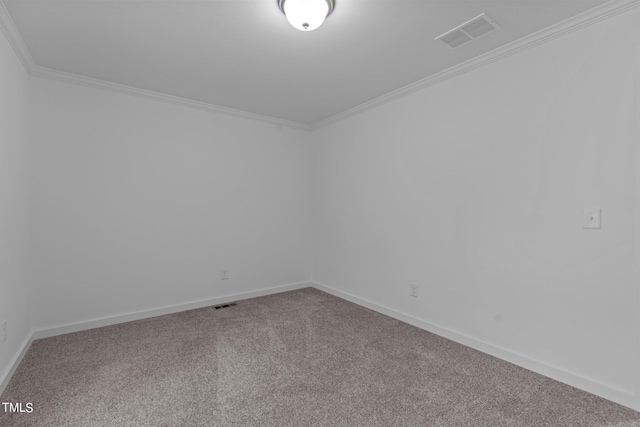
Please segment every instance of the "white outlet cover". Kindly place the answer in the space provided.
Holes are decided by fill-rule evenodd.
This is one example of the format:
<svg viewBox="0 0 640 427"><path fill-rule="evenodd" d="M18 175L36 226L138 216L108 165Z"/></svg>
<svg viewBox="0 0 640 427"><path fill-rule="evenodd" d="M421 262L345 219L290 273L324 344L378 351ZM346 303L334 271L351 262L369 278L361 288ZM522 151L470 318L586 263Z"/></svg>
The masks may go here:
<svg viewBox="0 0 640 427"><path fill-rule="evenodd" d="M584 213L583 228L588 229L601 229L601 208L585 208Z"/></svg>
<svg viewBox="0 0 640 427"><path fill-rule="evenodd" d="M419 288L417 284L413 283L411 283L410 286L410 295L413 297L418 297L419 293Z"/></svg>

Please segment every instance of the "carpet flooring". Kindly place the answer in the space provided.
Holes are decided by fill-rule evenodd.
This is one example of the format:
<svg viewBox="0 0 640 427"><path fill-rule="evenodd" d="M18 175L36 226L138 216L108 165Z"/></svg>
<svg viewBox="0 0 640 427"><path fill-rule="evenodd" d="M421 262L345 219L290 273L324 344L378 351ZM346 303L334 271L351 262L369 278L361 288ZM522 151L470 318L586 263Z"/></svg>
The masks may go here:
<svg viewBox="0 0 640 427"><path fill-rule="evenodd" d="M0 402L32 402L34 412L7 414L0 409L0 425L5 426L331 426L540 426L621 427L640 426L640 413L317 290L308 288L241 301L236 306L222 309L204 308L34 341L1 397Z"/></svg>

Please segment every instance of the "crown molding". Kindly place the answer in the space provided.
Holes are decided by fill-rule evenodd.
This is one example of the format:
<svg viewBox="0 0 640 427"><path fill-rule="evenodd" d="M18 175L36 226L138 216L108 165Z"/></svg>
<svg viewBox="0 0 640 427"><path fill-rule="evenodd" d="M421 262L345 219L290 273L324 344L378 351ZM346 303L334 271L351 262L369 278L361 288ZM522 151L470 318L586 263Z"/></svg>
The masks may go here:
<svg viewBox="0 0 640 427"><path fill-rule="evenodd" d="M87 86L163 102L237 117L270 124L309 131L311 126L306 124L272 117L202 102L165 94L101 80L38 66L35 62L14 23L3 0L0 0L0 28L22 63L26 71L33 76L45 78Z"/></svg>
<svg viewBox="0 0 640 427"><path fill-rule="evenodd" d="M321 128L414 93L424 89L475 70L550 41L580 29L640 6L640 0L613 0L602 5L565 20L481 55L388 93L315 123L311 126L312 130Z"/></svg>
<svg viewBox="0 0 640 427"><path fill-rule="evenodd" d="M532 34L420 80L310 125L230 108L137 88L47 68L36 65L13 21L5 5L4 0L0 0L0 27L28 73L34 76L83 85L87 86L193 108L302 130L315 130L395 100L501 60L585 27L640 6L640 0L613 0Z"/></svg>
<svg viewBox="0 0 640 427"><path fill-rule="evenodd" d="M27 73L31 73L31 72L35 66L35 62L14 23L3 0L0 0L0 29L5 36L11 46L22 63Z"/></svg>
<svg viewBox="0 0 640 427"><path fill-rule="evenodd" d="M32 76L44 78L81 85L134 96L181 106L184 106L217 113L251 120L255 121L309 131L312 127L307 124L275 118L270 116L262 115L216 105L152 91L92 78L39 66L34 66L31 72Z"/></svg>

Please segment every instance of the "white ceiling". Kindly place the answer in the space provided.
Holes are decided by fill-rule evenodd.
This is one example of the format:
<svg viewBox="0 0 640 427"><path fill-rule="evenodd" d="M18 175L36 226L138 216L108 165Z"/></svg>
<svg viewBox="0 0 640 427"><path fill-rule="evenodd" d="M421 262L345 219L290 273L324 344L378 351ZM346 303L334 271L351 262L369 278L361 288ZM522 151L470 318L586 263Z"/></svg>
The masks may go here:
<svg viewBox="0 0 640 427"><path fill-rule="evenodd" d="M305 124L311 125L581 13L606 2L602 0L336 0L336 8L319 29L308 33L298 31L290 26L273 0L6 0L5 5L37 66L205 103ZM500 24L500 29L455 50L435 41L435 37L484 12Z"/></svg>

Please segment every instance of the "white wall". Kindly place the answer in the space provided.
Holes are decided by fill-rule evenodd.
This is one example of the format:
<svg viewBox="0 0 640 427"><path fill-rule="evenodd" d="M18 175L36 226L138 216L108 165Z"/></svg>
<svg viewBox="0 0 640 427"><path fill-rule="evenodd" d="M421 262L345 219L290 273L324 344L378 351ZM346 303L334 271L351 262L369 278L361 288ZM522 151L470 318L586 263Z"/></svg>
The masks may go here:
<svg viewBox="0 0 640 427"><path fill-rule="evenodd" d="M639 10L613 18L428 89L314 132L312 148L310 133L39 78L31 78L30 124L27 119L27 76L4 38L0 38L0 200L0 319L9 318L10 341L0 346L0 373L6 370L29 334L30 288L27 278L27 216L31 218L31 264L35 329L41 329L310 280L313 248L313 280L406 315L510 355L518 356L603 386L607 397L637 394L637 283L639 224L636 204L639 200L635 84ZM582 230L582 208L587 206L603 207L604 228L600 231ZM420 298L408 297L409 281L420 284ZM231 268L231 280L219 281L219 269ZM29 176L27 172L28 128L32 137ZM31 187L27 213L27 181Z"/></svg>
<svg viewBox="0 0 640 427"><path fill-rule="evenodd" d="M35 329L46 328L302 282L309 282L311 265L311 185L310 132L303 131L40 78L32 78L32 147L31 163L32 272L35 295ZM230 268L230 280L220 281L221 268Z"/></svg>
<svg viewBox="0 0 640 427"><path fill-rule="evenodd" d="M28 243L29 239L28 218L28 157L29 143L28 120L28 75L2 32L0 30L0 321L7 319L8 340L0 345L0 388L14 360L30 335L31 325L30 299L31 295L28 276Z"/></svg>
<svg viewBox="0 0 640 427"><path fill-rule="evenodd" d="M634 393L638 359L635 345L638 332L634 256L636 146L635 77L640 72L635 58L640 37L640 11L635 9L409 96L323 128L314 132L314 281L438 327L509 358L533 361L530 366L549 367L596 391L628 404ZM583 207L603 208L603 228L598 231L582 229ZM409 297L409 282L420 285L419 298Z"/></svg>

